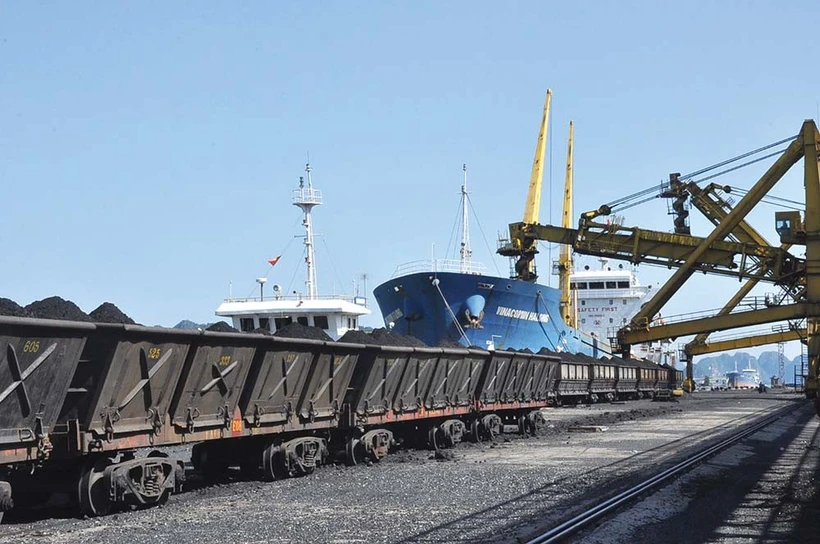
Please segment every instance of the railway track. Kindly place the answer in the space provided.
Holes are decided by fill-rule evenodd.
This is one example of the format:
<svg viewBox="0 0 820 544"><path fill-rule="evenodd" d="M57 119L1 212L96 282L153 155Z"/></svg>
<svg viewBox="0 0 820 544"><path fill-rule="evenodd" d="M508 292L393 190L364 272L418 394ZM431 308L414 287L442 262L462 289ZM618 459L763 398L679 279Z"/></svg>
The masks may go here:
<svg viewBox="0 0 820 544"><path fill-rule="evenodd" d="M711 444L693 453L673 466L653 475L617 494L589 507L584 511L529 540L526 544L547 544L564 541L570 537L574 536L584 529L623 508L640 501L650 490L655 490L720 452L725 450L773 423L787 414L796 410L799 406L787 406L762 419L756 419L736 432L716 443Z"/></svg>

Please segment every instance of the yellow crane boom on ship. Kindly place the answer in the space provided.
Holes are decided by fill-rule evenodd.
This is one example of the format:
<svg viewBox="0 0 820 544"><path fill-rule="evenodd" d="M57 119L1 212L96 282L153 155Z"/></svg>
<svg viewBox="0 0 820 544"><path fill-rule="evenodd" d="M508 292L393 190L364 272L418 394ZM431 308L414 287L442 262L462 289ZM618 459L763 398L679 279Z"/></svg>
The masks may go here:
<svg viewBox="0 0 820 544"><path fill-rule="evenodd" d="M543 181L543 174L546 157L546 143L548 134L552 91L547 89L539 132L523 216L522 224L538 224ZM561 318L570 326L577 327L577 317L570 289L570 278L573 268L571 246L561 245L558 263L559 286L561 294L560 303ZM562 226L569 229L572 225L572 190L573 172L572 168L573 146L573 122L570 126L562 219ZM526 281L536 281L537 275L534 265L534 259L518 261L516 267L516 276ZM503 248L500 253L504 254Z"/></svg>

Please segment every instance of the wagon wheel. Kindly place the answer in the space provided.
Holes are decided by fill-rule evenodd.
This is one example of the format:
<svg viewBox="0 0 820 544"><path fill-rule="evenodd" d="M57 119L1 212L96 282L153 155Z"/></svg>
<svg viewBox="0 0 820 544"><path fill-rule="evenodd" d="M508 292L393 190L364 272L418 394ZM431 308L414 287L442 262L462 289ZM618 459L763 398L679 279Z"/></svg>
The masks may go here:
<svg viewBox="0 0 820 544"><path fill-rule="evenodd" d="M528 424L526 415L522 415L517 418L518 433L524 436L528 435Z"/></svg>
<svg viewBox="0 0 820 544"><path fill-rule="evenodd" d="M543 414L539 409L530 413L527 417L527 422L531 436L537 436L543 434L547 426L547 421Z"/></svg>
<svg viewBox="0 0 820 544"><path fill-rule="evenodd" d="M114 462L109 458L102 458L95 460L89 461L83 469L77 485L77 494L78 502L81 512L89 516L100 516L108 514L111 510L113 505L111 501L104 470Z"/></svg>
<svg viewBox="0 0 820 544"><path fill-rule="evenodd" d="M428 432L428 443L431 449L435 450L439 449L437 441L439 428L435 425L432 425Z"/></svg>
<svg viewBox="0 0 820 544"><path fill-rule="evenodd" d="M282 449L281 445L274 446L274 451L270 457L270 465L272 468L275 479L279 480L288 478L292 476L291 466L287 457L286 451Z"/></svg>
<svg viewBox="0 0 820 544"><path fill-rule="evenodd" d="M2 519L5 512L13 508L12 491L10 484L4 481L0 481L0 523L2 523Z"/></svg>
<svg viewBox="0 0 820 544"><path fill-rule="evenodd" d="M345 446L345 458L347 466L354 466L358 464L363 460L361 456L360 447L361 441L356 438L351 437L347 439Z"/></svg>
<svg viewBox="0 0 820 544"><path fill-rule="evenodd" d="M470 431L473 442L481 442L480 429L480 424L478 419L474 419L470 425Z"/></svg>

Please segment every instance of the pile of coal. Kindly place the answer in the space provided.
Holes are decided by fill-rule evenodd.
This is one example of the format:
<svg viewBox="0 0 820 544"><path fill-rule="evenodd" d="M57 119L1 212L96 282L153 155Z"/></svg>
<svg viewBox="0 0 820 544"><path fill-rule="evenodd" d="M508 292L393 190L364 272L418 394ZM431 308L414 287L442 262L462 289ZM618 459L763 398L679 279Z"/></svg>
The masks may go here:
<svg viewBox="0 0 820 544"><path fill-rule="evenodd" d="M80 309L77 305L70 301L67 301L57 296L53 296L42 300L33 302L24 308L30 317L45 319L66 320L74 321L91 322L91 318Z"/></svg>
<svg viewBox="0 0 820 544"><path fill-rule="evenodd" d="M443 338L436 343L435 347L444 348L461 348L465 347L458 342L454 340L447 338Z"/></svg>
<svg viewBox="0 0 820 544"><path fill-rule="evenodd" d="M89 316L94 322L103 323L125 324L132 325L136 324L132 319L111 302L105 302L90 313Z"/></svg>
<svg viewBox="0 0 820 544"><path fill-rule="evenodd" d="M251 331L252 334L261 334L269 336L273 334L268 329L262 328L261 327Z"/></svg>
<svg viewBox="0 0 820 544"><path fill-rule="evenodd" d="M216 332L238 332L237 330L223 321L217 321L206 328L207 331Z"/></svg>
<svg viewBox="0 0 820 544"><path fill-rule="evenodd" d="M348 330L343 336L339 338L338 342L370 345L378 345L381 344L370 335L362 331L356 330Z"/></svg>
<svg viewBox="0 0 820 544"><path fill-rule="evenodd" d="M416 347L428 347L423 342L412 336L405 336L395 332L383 328L379 328L374 330L370 333L376 344L393 346Z"/></svg>
<svg viewBox="0 0 820 544"><path fill-rule="evenodd" d="M28 313L22 307L12 300L5 298L0 298L0 315L14 317L29 317Z"/></svg>
<svg viewBox="0 0 820 544"><path fill-rule="evenodd" d="M373 344L378 344L384 346L402 346L410 348L426 348L427 344L418 339L411 336L406 336L383 328L381 329L375 329L370 333L370 337L374 340Z"/></svg>
<svg viewBox="0 0 820 544"><path fill-rule="evenodd" d="M590 360L591 359L582 354L575 354L567 352L560 352L558 355L563 361L581 363L588 363L594 361L594 359Z"/></svg>
<svg viewBox="0 0 820 544"><path fill-rule="evenodd" d="M277 330L273 335L273 336L286 338L305 339L329 342L333 341L331 337L320 328L303 325L297 322L293 322Z"/></svg>

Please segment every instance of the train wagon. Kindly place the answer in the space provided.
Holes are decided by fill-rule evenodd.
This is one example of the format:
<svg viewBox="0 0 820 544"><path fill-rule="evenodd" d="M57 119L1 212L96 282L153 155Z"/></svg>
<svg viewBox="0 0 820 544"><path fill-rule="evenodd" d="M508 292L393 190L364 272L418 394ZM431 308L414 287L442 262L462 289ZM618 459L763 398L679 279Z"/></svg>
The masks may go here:
<svg viewBox="0 0 820 544"><path fill-rule="evenodd" d="M192 444L192 464L205 478L215 478L234 466L246 475L268 480L309 474L332 456L354 463L379 460L398 442L435 448L451 447L464 439L489 440L504 431L504 423L517 424L521 433L538 433L546 423L542 410L551 405L609 400L621 395L649 394L682 381L682 372L643 362L592 359L583 355L375 345L280 338L254 333L187 331L150 327L0 317L0 494L0 516L16 502L43 503L51 492L69 492L86 515L102 515L124 505L147 506L163 503L185 480L185 462L168 456L166 447Z"/></svg>

